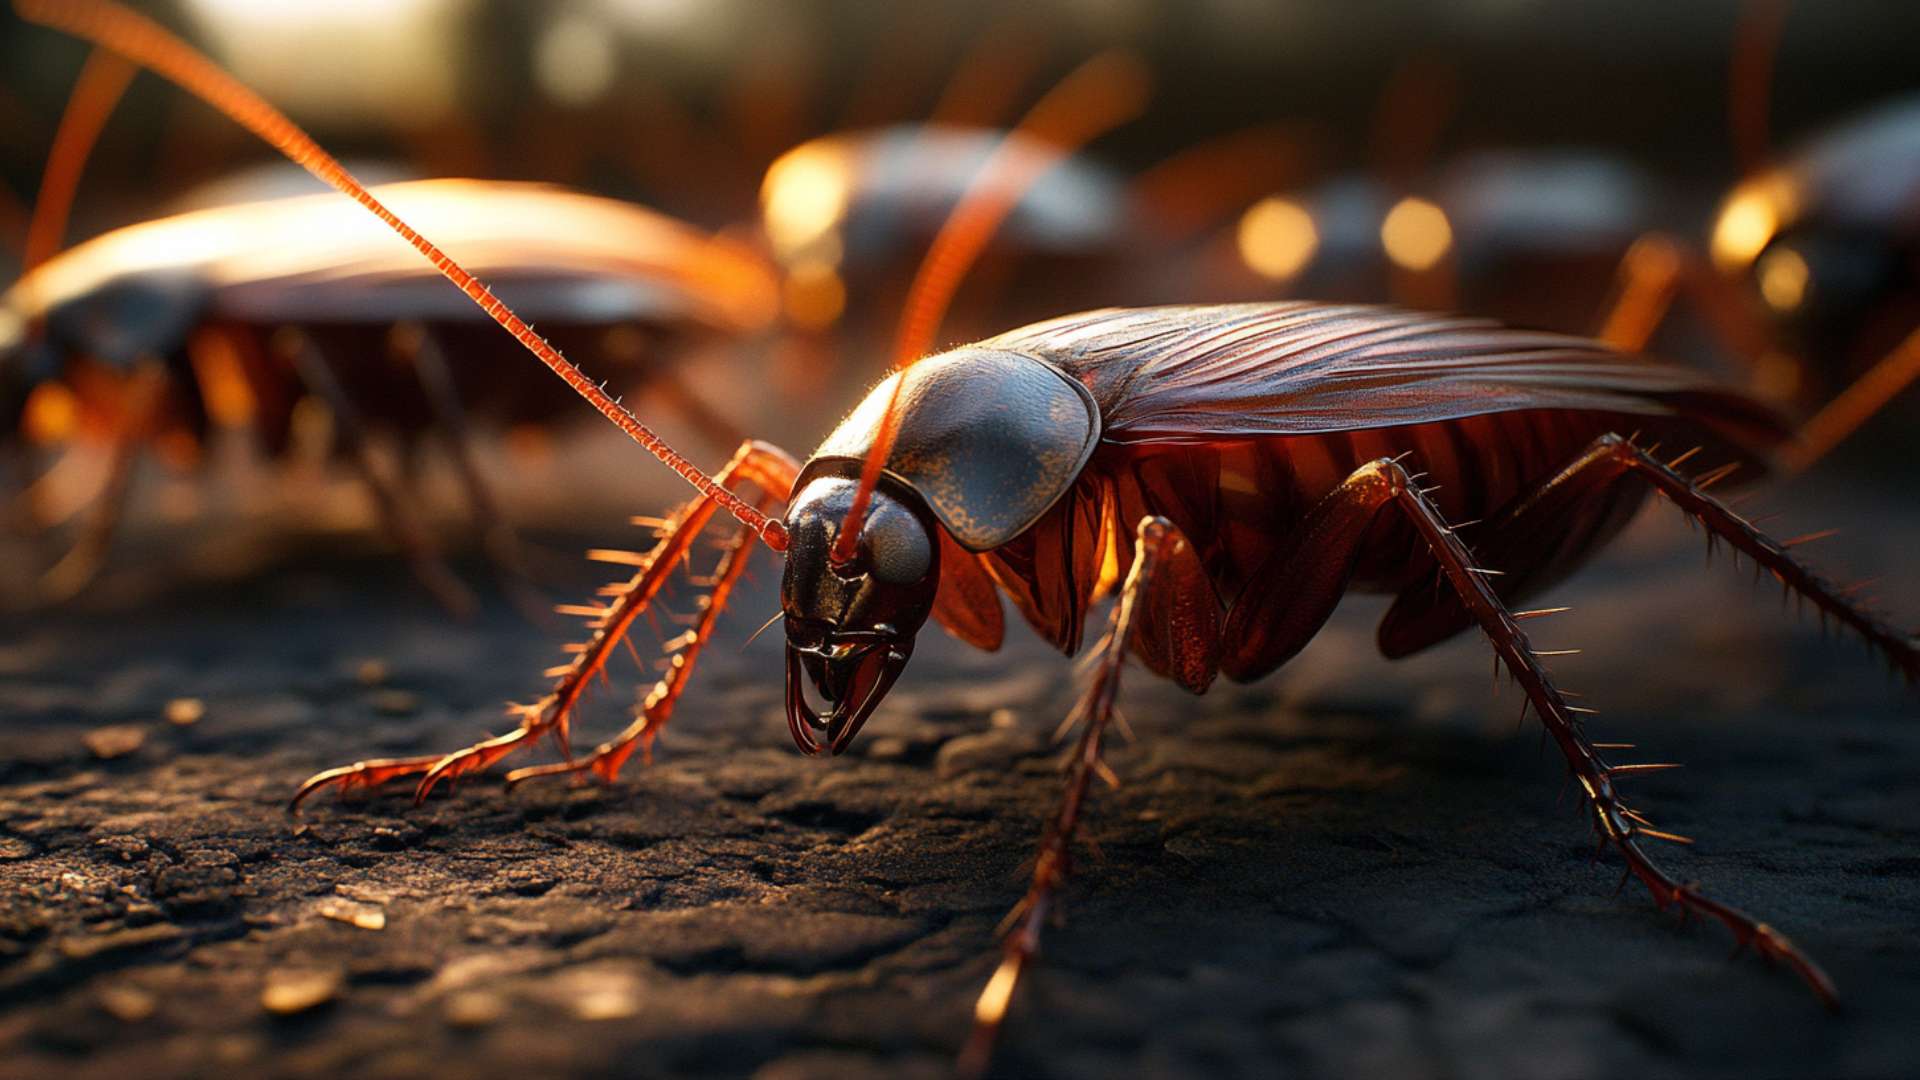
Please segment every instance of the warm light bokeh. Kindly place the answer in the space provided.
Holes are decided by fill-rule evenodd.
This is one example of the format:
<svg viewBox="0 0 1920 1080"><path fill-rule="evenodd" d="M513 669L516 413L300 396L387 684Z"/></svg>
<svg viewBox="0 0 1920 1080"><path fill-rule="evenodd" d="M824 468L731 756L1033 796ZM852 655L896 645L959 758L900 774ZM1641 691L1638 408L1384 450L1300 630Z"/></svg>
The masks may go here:
<svg viewBox="0 0 1920 1080"><path fill-rule="evenodd" d="M1444 211L1432 202L1416 197L1406 197L1395 204L1383 220L1380 232L1381 243L1389 258L1397 265L1407 270L1424 271L1433 267L1445 256L1452 246L1452 229Z"/></svg>
<svg viewBox="0 0 1920 1080"><path fill-rule="evenodd" d="M1319 235L1311 215L1297 203L1280 197L1268 197L1255 204L1242 216L1237 233L1237 244L1240 255L1249 268L1269 280L1284 281L1294 278L1311 262L1318 248Z"/></svg>

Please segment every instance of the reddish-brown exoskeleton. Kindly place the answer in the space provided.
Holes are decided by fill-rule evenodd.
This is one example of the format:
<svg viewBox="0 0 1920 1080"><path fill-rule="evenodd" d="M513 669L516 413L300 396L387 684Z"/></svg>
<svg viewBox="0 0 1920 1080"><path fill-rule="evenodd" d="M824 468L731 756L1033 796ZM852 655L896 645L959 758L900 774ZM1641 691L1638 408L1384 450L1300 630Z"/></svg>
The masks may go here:
<svg viewBox="0 0 1920 1080"><path fill-rule="evenodd" d="M1649 841L1683 839L1658 829L1618 789L1620 779L1663 766L1612 761L1616 745L1595 741L1529 641L1517 603L1578 567L1653 491L1883 653L1908 677L1920 676L1920 644L1830 585L1708 491L1786 437L1770 411L1691 372L1623 355L1590 341L1388 309L1295 303L1098 311L1044 322L920 361L890 377L803 463L773 446L748 441L717 476L706 477L572 367L472 277L398 219L283 117L150 23L106 5L16 1L27 16L94 37L199 91L381 217L610 419L700 490L663 526L654 549L629 556L636 573L584 610L594 629L543 700L522 710L518 730L446 756L363 762L313 776L294 798L419 775L418 795L551 734L562 741L582 690L720 509L739 520L686 645L629 730L581 758L509 774L510 784L538 775L589 773L609 779L662 729L756 541L783 555L788 726L805 754L843 752L908 663L916 635L929 617L965 641L990 650L1002 639L1001 592L1062 652L1076 651L1089 607L1106 593L1117 597L1077 719L1083 724L1060 807L1046 830L1029 891L1014 912L1002 962L980 999L965 1065L981 1067L1068 868L1074 831L1095 775L1126 654L1197 694L1216 678L1258 679L1298 653L1351 588L1396 595L1379 637L1385 653L1404 656L1469 628L1481 629L1564 757L1602 842L1616 849L1659 904L1716 917L1745 945L1792 968L1823 1001L1834 1001L1833 984L1784 934L1663 871L1644 850ZM1633 430L1690 449L1668 460L1619 433ZM1730 463L1691 477L1681 468L1702 454ZM1479 519L1473 553L1455 527Z"/></svg>

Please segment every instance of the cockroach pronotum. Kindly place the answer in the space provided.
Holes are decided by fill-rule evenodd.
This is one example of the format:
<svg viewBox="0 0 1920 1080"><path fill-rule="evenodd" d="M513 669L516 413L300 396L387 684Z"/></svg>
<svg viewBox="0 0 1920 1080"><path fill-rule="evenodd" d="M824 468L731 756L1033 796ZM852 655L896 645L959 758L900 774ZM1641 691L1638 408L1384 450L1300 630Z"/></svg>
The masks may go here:
<svg viewBox="0 0 1920 1080"><path fill-rule="evenodd" d="M1787 433L1767 408L1694 372L1620 354L1593 341L1382 308L1285 303L1105 310L1054 319L933 356L893 373L803 462L768 444L748 440L716 476L705 475L558 354L488 289L395 215L278 112L153 23L110 4L15 0L26 17L100 41L198 92L384 220L612 422L691 483L700 495L670 516L652 550L633 554L634 575L583 610L593 630L542 702L522 708L519 729L446 756L363 762L311 777L294 798L419 775L418 795L550 735L563 742L581 692L719 510L738 520L686 645L629 729L589 754L507 777L591 773L609 779L662 729L757 542L782 555L787 719L795 744L809 756L844 752L904 670L928 618L981 649L1001 642L1000 592L1061 652L1076 651L1090 605L1109 593L1116 601L1075 719L1082 725L1064 789L995 973L980 997L963 1067L981 1068L1068 870L1070 845L1095 775L1126 655L1197 694L1222 673L1240 681L1267 675L1304 647L1349 589L1396 595L1379 635L1384 653L1405 656L1471 627L1483 632L1572 771L1601 842L1614 848L1659 903L1719 919L1742 944L1793 969L1822 1001L1835 1001L1834 985L1784 934L1663 871L1645 850L1650 841L1674 840L1621 795L1620 782L1667 765L1613 761L1618 745L1595 741L1522 625L1553 610L1514 607L1578 567L1653 491L1873 647L1910 679L1920 676L1920 642L1863 607L1727 506L1709 489L1778 448ZM1728 463L1693 476L1681 469L1701 456ZM1665 458L1631 432L1685 450ZM1473 552L1456 531L1477 517Z"/></svg>
<svg viewBox="0 0 1920 1080"><path fill-rule="evenodd" d="M502 342L480 314L366 216L325 193L260 199L180 213L111 231L36 265L0 298L0 439L16 454L77 435L111 444L114 458L92 521L46 580L46 592L62 596L85 582L105 554L135 455L145 446L190 463L213 425L249 428L271 458L288 452L298 402L312 396L330 409L339 446L372 492L385 529L412 559L419 576L451 609L471 604L465 588L442 567L414 507L415 499L366 459L369 433L392 434L411 450L430 434L447 439L489 551L507 569L518 570L516 546L464 441L468 420L507 426L542 424L569 415L566 389L496 362ZM380 198L442 238L464 263L482 265L507 298L621 387L657 389L703 430L733 442L732 429L680 383L671 361L701 338L741 336L766 328L776 312L772 274L755 252L638 206L543 184L443 179L380 186Z"/></svg>

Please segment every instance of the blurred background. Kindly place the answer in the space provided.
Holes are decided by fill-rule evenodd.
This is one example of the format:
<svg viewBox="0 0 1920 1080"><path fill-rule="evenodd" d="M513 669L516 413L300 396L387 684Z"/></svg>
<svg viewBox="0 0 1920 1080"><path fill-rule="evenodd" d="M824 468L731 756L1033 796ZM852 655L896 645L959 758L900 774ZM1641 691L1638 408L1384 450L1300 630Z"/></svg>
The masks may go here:
<svg viewBox="0 0 1920 1080"><path fill-rule="evenodd" d="M507 186L425 195L420 213L456 204L435 238L485 271L589 371L640 397L642 411L709 463L747 431L805 453L886 366L913 268L1004 132L1090 56L1125 57L1142 100L1037 179L962 288L935 341L955 344L1050 315L1101 305L1291 298L1397 303L1585 334L1676 358L1747 386L1799 422L1815 416L1904 341L1920 318L1920 80L1911 61L1920 10L1904 2L1386 2L1363 6L1303 2L751 3L744 0L286 0L183 0L137 6L205 49L372 181L444 177L563 185L572 208L501 201ZM312 239L364 226L343 203L318 218L204 216L161 242L84 247L9 294L0 327L0 417L37 508L14 514L71 528L127 475L116 531L158 519L203 523L209 500L241 513L263 501L234 479L204 482L224 443L297 465L400 456L423 505L502 499L531 520L582 521L673 495L521 355L414 264L382 247L323 250ZM0 274L143 221L321 190L226 118L148 74L94 100L95 140L82 139L60 186L72 209L28 256L27 226L88 48L5 15L0 34ZM1907 449L1913 394L1826 424L1849 476L1910 492L1884 448ZM416 449L448 424L441 402L367 356L419 350L440 352L473 431L465 464ZM133 440L127 402L137 354L171 371L151 432ZM352 483L329 512L303 487L302 514L344 527L380 516ZM303 346L337 369L338 401L299 374ZM116 467L115 439L157 451Z"/></svg>
<svg viewBox="0 0 1920 1080"><path fill-rule="evenodd" d="M356 758L438 754L513 725L500 704L536 696L577 627L551 610L629 574L580 553L648 545L644 522L687 494L381 228L208 106L0 12L0 1006L0 1076L429 1075L946 1076L1034 838L1060 789L1051 732L1078 692L1061 657L1020 625L993 655L924 632L912 671L849 755L804 762L786 745L778 633L750 637L777 605L769 559L749 568L656 764L632 763L614 790L484 780L415 808L402 789L281 813L301 777ZM915 267L983 171L1022 163L1023 192L933 335L938 347L1097 305L1296 299L1393 303L1606 337L1744 386L1809 433L1762 496L1739 507L1903 619L1918 614L1920 345L1920 5L1908 0L836 0L177 0L132 5L212 54L346 161L384 196L708 470L750 433L804 456L888 366ZM1702 837L1674 861L1802 940L1850 995L1828 1016L1784 972L1725 957L1718 927L1667 928L1637 888L1622 893L1556 792L1563 777L1487 690L1485 645L1469 635L1403 663L1376 655L1381 597L1355 597L1282 674L1196 699L1130 669L1125 704L1142 737L1111 748L1122 784L1088 821L1099 848L1009 1030L1008 1075L1919 1075L1914 697L1723 564L1707 569L1673 513L1647 513L1551 600L1579 613L1543 624L1556 674L1605 698L1604 731L1690 768L1644 779L1662 825ZM695 608L678 583L580 724L576 751L629 721Z"/></svg>
<svg viewBox="0 0 1920 1080"><path fill-rule="evenodd" d="M346 157L391 159L426 173L569 181L715 224L739 221L768 161L805 137L842 129L927 119L960 78L992 83L1001 104L977 103L983 119L1006 122L1079 59L1114 45L1139 52L1157 76L1148 114L1101 142L1098 157L1121 168L1141 168L1199 140L1255 124L1296 121L1312 134L1318 167L1364 167L1379 153L1376 117L1388 83L1411 63L1445 67L1451 102L1434 150L1445 155L1485 148L1584 146L1622 155L1677 182L1696 199L1711 199L1740 166L1727 122L1730 65L1740 21L1771 5L1712 0L1677 5L1646 0L1473 0L1445 4L1392 0L1362 5L1282 0L1035 0L1025 3L930 2L896 6L854 0L766 5L743 0L564 0L543 4L475 0L193 0L138 5L189 36ZM1898 0L1787 4L1770 93L1773 134L1781 147L1865 108L1916 89L1910 50L1920 33L1920 10ZM225 121L148 76L109 126L78 211L79 234L131 221L210 178L274 157ZM8 18L4 28L3 173L12 202L31 198L48 142L86 48Z"/></svg>

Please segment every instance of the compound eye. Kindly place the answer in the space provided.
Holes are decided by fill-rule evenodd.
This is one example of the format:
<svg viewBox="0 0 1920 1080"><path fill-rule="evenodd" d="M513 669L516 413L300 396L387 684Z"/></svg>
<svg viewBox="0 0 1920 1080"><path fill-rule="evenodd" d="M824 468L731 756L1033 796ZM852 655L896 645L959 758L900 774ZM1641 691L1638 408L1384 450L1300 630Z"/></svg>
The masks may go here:
<svg viewBox="0 0 1920 1080"><path fill-rule="evenodd" d="M932 560L932 541L923 525L913 514L894 506L877 507L862 531L874 578L890 584L907 585L920 582L929 571Z"/></svg>

